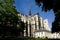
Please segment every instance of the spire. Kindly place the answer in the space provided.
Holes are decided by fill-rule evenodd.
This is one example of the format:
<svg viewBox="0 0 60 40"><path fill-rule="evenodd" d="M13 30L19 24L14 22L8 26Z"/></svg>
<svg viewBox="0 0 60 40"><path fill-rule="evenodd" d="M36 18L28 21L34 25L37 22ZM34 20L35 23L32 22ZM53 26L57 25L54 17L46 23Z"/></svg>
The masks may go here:
<svg viewBox="0 0 60 40"><path fill-rule="evenodd" d="M31 10L29 10L29 16L31 16Z"/></svg>
<svg viewBox="0 0 60 40"><path fill-rule="evenodd" d="M36 14L39 15L39 13Z"/></svg>

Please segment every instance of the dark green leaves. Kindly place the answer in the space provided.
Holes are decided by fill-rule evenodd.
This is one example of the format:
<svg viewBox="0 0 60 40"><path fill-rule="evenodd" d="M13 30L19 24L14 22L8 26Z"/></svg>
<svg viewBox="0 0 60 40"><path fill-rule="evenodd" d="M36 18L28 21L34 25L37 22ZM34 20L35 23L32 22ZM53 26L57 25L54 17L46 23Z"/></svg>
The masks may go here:
<svg viewBox="0 0 60 40"><path fill-rule="evenodd" d="M38 5L38 6L42 3L43 4L42 9L43 11L44 9L44 11L53 9L54 12L58 12L56 11L60 10L60 5L59 7L60 3L60 0L35 0Z"/></svg>

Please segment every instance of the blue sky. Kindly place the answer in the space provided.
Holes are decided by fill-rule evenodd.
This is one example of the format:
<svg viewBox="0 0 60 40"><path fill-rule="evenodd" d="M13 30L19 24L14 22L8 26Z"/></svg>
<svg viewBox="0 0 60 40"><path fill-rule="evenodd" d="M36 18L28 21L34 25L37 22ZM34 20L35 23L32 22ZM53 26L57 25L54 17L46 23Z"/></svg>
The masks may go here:
<svg viewBox="0 0 60 40"><path fill-rule="evenodd" d="M51 29L52 25L51 25L54 20L54 15L53 10L48 11L46 12L42 11L42 7L38 7L35 3L35 0L15 0L15 4L16 8L18 11L19 12L24 13L22 14L28 15L30 9L32 14L39 13L40 15L41 17L42 15L43 20L47 18L49 23L49 26Z"/></svg>

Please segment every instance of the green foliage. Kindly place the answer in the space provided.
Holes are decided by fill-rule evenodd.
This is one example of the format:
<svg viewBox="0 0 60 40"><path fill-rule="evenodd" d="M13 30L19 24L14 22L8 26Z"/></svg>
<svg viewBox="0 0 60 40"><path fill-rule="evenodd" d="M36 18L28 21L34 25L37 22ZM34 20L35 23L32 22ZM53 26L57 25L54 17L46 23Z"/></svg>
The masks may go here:
<svg viewBox="0 0 60 40"><path fill-rule="evenodd" d="M58 11L55 15L55 17L56 15L55 20L52 24L52 32L60 32L60 11Z"/></svg>
<svg viewBox="0 0 60 40"><path fill-rule="evenodd" d="M58 12L56 11L60 10L60 5L59 7L60 1L60 0L35 0L37 5L40 6L42 2L43 6L42 4L42 10L47 11L53 9L54 12Z"/></svg>
<svg viewBox="0 0 60 40"><path fill-rule="evenodd" d="M4 38L5 36L11 36L11 37L14 37L14 36L17 37L19 35L20 32L20 30L25 30L23 29L24 28L24 23L23 22L21 22L21 20L19 19L18 15L19 13L17 12L17 10L15 9L15 6L14 6L14 0L0 0L0 36L3 38ZM17 25L19 25L20 28L18 29ZM20 26L19 24L21 24ZM23 28L22 27L23 27ZM22 28L22 29L21 29Z"/></svg>
<svg viewBox="0 0 60 40"><path fill-rule="evenodd" d="M18 39L25 40L49 40L45 38L44 39L40 38L20 38Z"/></svg>

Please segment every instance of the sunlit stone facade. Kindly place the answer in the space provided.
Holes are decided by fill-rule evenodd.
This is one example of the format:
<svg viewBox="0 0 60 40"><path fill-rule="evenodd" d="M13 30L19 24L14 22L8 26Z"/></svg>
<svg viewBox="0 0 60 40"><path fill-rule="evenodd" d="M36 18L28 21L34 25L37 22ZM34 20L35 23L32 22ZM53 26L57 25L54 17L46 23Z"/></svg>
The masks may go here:
<svg viewBox="0 0 60 40"><path fill-rule="evenodd" d="M48 23L48 19L44 19L46 20L43 20L43 25L44 29L50 31L50 29Z"/></svg>
<svg viewBox="0 0 60 40"><path fill-rule="evenodd" d="M48 20L46 19L47 20L42 20L42 17L38 14L40 13L37 13L33 15L32 16L30 11L29 14L31 14L27 16L23 14L19 14L17 15L21 17L21 21L23 21L24 22L26 27L25 28L24 32L24 36L30 37L34 37L35 32L38 30L45 29L49 31L50 31L48 27Z"/></svg>

